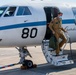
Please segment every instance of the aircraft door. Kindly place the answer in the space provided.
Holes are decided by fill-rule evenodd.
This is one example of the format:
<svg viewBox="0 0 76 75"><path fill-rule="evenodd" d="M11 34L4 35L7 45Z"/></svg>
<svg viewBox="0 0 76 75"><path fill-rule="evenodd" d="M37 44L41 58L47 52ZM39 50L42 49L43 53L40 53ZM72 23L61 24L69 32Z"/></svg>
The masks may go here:
<svg viewBox="0 0 76 75"><path fill-rule="evenodd" d="M44 39L50 39L51 35L52 37L52 32L50 30L48 26L49 24L53 19L53 18L57 17L57 15L59 11L60 10L56 7L44 7L44 10L46 15L47 27L46 34Z"/></svg>

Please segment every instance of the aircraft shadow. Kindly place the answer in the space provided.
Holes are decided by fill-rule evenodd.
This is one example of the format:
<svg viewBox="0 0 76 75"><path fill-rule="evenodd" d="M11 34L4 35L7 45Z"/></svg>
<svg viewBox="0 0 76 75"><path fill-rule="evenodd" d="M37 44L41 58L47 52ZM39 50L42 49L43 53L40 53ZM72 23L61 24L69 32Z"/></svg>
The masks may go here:
<svg viewBox="0 0 76 75"><path fill-rule="evenodd" d="M31 69L26 70L22 70L18 68L7 70L0 71L0 75L36 75L40 74L38 75L47 75L45 74L49 73L47 74L55 72L57 73L58 72L74 69L72 68L76 68L76 62L75 64L64 66L57 67L52 65L48 65L47 67L46 64L43 64L40 66L39 64L39 67ZM44 66L42 66L42 65L46 65ZM37 73L38 73L38 74L37 74Z"/></svg>

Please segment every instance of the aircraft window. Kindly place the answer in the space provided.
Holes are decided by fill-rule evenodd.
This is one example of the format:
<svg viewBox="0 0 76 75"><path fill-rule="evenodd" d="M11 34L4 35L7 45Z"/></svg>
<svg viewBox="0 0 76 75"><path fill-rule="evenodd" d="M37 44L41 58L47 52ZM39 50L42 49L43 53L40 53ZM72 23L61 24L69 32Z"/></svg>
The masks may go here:
<svg viewBox="0 0 76 75"><path fill-rule="evenodd" d="M14 16L14 15L16 8L17 7L10 7L6 12L4 16L5 17L7 17Z"/></svg>
<svg viewBox="0 0 76 75"><path fill-rule="evenodd" d="M0 18L4 12L5 11L7 7L0 7Z"/></svg>
<svg viewBox="0 0 76 75"><path fill-rule="evenodd" d="M31 15L31 13L28 7L19 7L17 14L17 16L24 15Z"/></svg>

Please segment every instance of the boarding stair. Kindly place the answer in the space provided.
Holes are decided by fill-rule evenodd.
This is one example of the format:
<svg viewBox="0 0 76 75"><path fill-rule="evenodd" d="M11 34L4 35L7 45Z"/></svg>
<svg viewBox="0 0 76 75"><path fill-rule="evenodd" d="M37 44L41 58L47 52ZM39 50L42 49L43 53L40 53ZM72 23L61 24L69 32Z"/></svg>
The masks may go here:
<svg viewBox="0 0 76 75"><path fill-rule="evenodd" d="M72 59L70 61L68 58L68 54L63 54L63 50L60 51L59 56L56 56L55 50L53 48L49 48L49 40L43 40L42 43L42 50L45 57L48 63L49 63L55 66L60 66L72 64L74 63Z"/></svg>

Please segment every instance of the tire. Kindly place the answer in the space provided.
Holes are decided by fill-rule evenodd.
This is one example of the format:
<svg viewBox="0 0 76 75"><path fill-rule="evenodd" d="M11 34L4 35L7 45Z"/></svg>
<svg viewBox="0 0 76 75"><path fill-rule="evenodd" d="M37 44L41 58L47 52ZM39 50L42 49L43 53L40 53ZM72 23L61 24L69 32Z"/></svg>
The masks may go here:
<svg viewBox="0 0 76 75"><path fill-rule="evenodd" d="M33 62L30 60L25 60L23 66L27 66L27 68L32 68L33 66Z"/></svg>

